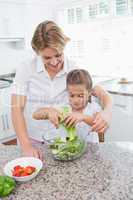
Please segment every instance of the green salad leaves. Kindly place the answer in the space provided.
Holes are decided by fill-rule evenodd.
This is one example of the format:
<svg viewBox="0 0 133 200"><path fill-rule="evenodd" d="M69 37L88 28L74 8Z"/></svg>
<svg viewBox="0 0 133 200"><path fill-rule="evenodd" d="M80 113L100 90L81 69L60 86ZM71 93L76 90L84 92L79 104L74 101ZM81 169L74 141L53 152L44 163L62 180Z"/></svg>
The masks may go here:
<svg viewBox="0 0 133 200"><path fill-rule="evenodd" d="M84 152L85 148L85 144L86 144L84 140L78 137L78 135L76 133L76 128L74 127L66 127L63 121L64 121L65 116L69 113L70 113L69 107L64 107L63 109L61 123L60 121L60 126L64 126L62 127L67 131L67 135L66 138L60 138L62 137L55 138L54 142L50 145L50 147L55 158L61 160L73 160L73 159L78 157Z"/></svg>

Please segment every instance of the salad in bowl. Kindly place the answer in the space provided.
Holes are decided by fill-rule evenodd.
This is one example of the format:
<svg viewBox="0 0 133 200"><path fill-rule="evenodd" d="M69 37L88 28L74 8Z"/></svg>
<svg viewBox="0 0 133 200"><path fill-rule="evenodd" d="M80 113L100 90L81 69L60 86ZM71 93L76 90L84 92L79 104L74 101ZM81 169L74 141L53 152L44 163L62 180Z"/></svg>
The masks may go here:
<svg viewBox="0 0 133 200"><path fill-rule="evenodd" d="M66 127L64 123L63 124L63 119L60 121L60 125L58 129L55 128L48 130L47 134L48 136L46 139L46 134L43 135L43 138L48 144L52 154L55 159L65 161L73 160L79 157L85 152L87 144L85 138L78 134L75 127ZM67 114L69 110L65 107L63 111L63 118Z"/></svg>

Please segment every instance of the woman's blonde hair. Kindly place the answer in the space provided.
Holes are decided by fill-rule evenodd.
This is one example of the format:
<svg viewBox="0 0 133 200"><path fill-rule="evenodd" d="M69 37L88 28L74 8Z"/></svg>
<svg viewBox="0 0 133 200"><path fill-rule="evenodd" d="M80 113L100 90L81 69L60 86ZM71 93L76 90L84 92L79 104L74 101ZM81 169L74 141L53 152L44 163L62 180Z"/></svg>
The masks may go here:
<svg viewBox="0 0 133 200"><path fill-rule="evenodd" d="M33 35L33 37L31 42L32 48L36 51L34 52L39 53L37 52L46 48L51 48L55 49L59 52L61 52L63 51L65 46L70 39L65 35L61 29L55 22L47 20L39 24L36 29Z"/></svg>

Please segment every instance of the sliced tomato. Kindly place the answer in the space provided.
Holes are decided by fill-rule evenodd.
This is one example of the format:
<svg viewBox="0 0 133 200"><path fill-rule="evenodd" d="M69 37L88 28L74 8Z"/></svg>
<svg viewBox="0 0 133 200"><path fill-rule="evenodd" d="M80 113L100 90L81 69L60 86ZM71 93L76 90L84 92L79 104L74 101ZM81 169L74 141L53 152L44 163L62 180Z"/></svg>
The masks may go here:
<svg viewBox="0 0 133 200"><path fill-rule="evenodd" d="M14 167L14 170L22 169L23 167L19 165L18 165Z"/></svg>
<svg viewBox="0 0 133 200"><path fill-rule="evenodd" d="M14 176L19 176L17 177L23 176L27 176L33 173L34 171L35 173L36 168L32 166L23 167L19 165L15 166L12 172L13 177Z"/></svg>
<svg viewBox="0 0 133 200"><path fill-rule="evenodd" d="M21 175L24 171L24 167L19 166L15 166L13 171L12 174L14 176L21 176Z"/></svg>
<svg viewBox="0 0 133 200"><path fill-rule="evenodd" d="M12 175L15 176L20 177L21 175L21 173L14 171L13 170Z"/></svg>
<svg viewBox="0 0 133 200"><path fill-rule="evenodd" d="M27 166L26 169L29 168L33 171L35 171L36 168L32 166Z"/></svg>
<svg viewBox="0 0 133 200"><path fill-rule="evenodd" d="M30 174L28 174L24 171L25 172L21 173L21 176L28 176Z"/></svg>
<svg viewBox="0 0 133 200"><path fill-rule="evenodd" d="M25 172L29 174L32 174L35 170L37 168L30 166L28 166L25 168Z"/></svg>

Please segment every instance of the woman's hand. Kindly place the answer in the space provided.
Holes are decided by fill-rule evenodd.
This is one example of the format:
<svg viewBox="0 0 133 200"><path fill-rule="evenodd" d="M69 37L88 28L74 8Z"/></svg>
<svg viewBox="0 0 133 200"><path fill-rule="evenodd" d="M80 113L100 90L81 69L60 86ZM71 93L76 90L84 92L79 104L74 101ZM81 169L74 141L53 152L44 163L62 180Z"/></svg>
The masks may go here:
<svg viewBox="0 0 133 200"><path fill-rule="evenodd" d="M23 146L22 149L24 155L27 156L35 157L40 159L43 160L43 156L42 151L34 147L30 144L29 145Z"/></svg>
<svg viewBox="0 0 133 200"><path fill-rule="evenodd" d="M59 125L59 121L61 117L61 113L56 109L51 107L52 108L48 108L47 112L48 114L48 118L51 122L52 123L56 126L57 129Z"/></svg>
<svg viewBox="0 0 133 200"><path fill-rule="evenodd" d="M64 122L67 127L74 126L78 123L82 121L83 121L84 117L84 115L82 113L74 112L66 116L66 119L65 117Z"/></svg>
<svg viewBox="0 0 133 200"><path fill-rule="evenodd" d="M111 121L112 113L110 112L104 111L100 111L102 112L98 112L93 115L94 119L93 122L92 131L96 131L98 133L104 133L107 129L109 126Z"/></svg>

